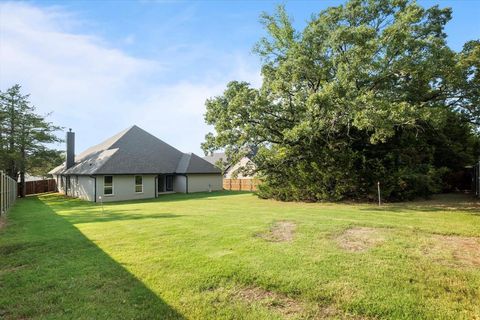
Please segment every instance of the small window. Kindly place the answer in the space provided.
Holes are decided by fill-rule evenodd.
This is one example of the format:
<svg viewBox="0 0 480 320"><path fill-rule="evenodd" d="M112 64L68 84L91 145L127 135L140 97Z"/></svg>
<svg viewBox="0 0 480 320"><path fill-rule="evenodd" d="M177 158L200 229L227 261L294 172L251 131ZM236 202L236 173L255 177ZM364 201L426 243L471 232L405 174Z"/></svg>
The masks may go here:
<svg viewBox="0 0 480 320"><path fill-rule="evenodd" d="M135 176L135 192L138 193L142 193L143 191L143 177L141 176Z"/></svg>
<svg viewBox="0 0 480 320"><path fill-rule="evenodd" d="M104 195L113 195L113 176L104 176Z"/></svg>

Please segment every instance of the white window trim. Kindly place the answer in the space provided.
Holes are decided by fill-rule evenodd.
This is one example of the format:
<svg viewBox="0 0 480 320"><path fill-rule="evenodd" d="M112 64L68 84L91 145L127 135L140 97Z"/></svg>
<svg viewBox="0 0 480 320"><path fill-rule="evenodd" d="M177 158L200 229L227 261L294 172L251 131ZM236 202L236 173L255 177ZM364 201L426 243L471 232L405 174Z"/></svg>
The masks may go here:
<svg viewBox="0 0 480 320"><path fill-rule="evenodd" d="M106 175L102 178L104 179L103 182L103 195L107 197L115 196L114 195L114 176L112 175ZM112 177L112 193L110 194L105 194L105 177L107 177L110 176Z"/></svg>
<svg viewBox="0 0 480 320"><path fill-rule="evenodd" d="M139 194L144 192L143 175L135 175L134 178L134 189L135 193ZM141 177L142 181L142 184L141 185L137 185L136 182L136 177ZM141 186L141 191L136 191L137 186Z"/></svg>

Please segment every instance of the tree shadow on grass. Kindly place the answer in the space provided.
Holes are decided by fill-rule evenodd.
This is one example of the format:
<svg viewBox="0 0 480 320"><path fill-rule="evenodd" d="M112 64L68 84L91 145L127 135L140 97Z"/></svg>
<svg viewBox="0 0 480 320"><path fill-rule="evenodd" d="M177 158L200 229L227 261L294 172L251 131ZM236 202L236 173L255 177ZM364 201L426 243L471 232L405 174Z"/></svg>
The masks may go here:
<svg viewBox="0 0 480 320"><path fill-rule="evenodd" d="M20 199L9 214L8 226L0 231L0 319L46 318L63 319L185 319L182 315L148 288L137 278L98 247L69 222L37 198Z"/></svg>

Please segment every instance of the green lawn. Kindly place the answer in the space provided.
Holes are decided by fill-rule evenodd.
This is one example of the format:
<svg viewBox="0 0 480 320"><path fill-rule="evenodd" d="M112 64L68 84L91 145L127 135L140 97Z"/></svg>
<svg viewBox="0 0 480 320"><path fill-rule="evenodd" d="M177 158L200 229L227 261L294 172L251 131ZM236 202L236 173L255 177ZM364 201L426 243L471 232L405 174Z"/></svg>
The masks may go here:
<svg viewBox="0 0 480 320"><path fill-rule="evenodd" d="M373 205L284 203L259 199L251 193L221 193L163 196L155 200L106 204L103 212L100 205L54 195L48 195L19 200L8 216L7 224L0 229L0 319L192 319L375 319L480 319L480 204L467 197L447 196L429 201L389 205L379 208Z"/></svg>

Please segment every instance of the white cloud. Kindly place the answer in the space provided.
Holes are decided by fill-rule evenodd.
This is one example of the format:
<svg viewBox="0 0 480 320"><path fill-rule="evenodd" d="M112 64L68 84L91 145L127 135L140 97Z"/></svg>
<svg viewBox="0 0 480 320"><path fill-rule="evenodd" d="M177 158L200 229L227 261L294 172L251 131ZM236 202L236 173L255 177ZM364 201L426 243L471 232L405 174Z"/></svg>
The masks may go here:
<svg viewBox="0 0 480 320"><path fill-rule="evenodd" d="M249 81L257 87L260 83L259 69L240 54L226 53L218 59L223 61L222 67L228 66L229 70L207 69L198 83L188 79L169 83L168 72L175 68L175 60L159 61L135 57L111 46L104 40L93 35L74 32L82 27L82 20L59 7L41 8L26 3L0 3L0 89L4 90L15 83L21 84L26 92L31 93L31 99L41 113L54 111L51 120L57 124L73 128L77 133L77 145L81 150L135 123L184 151L200 152L199 146L208 129L203 120L204 103L207 98L221 93L228 81L233 79ZM207 51L199 51L187 58L191 64L203 54L212 54ZM135 45L136 40L133 35L126 35L124 44Z"/></svg>

